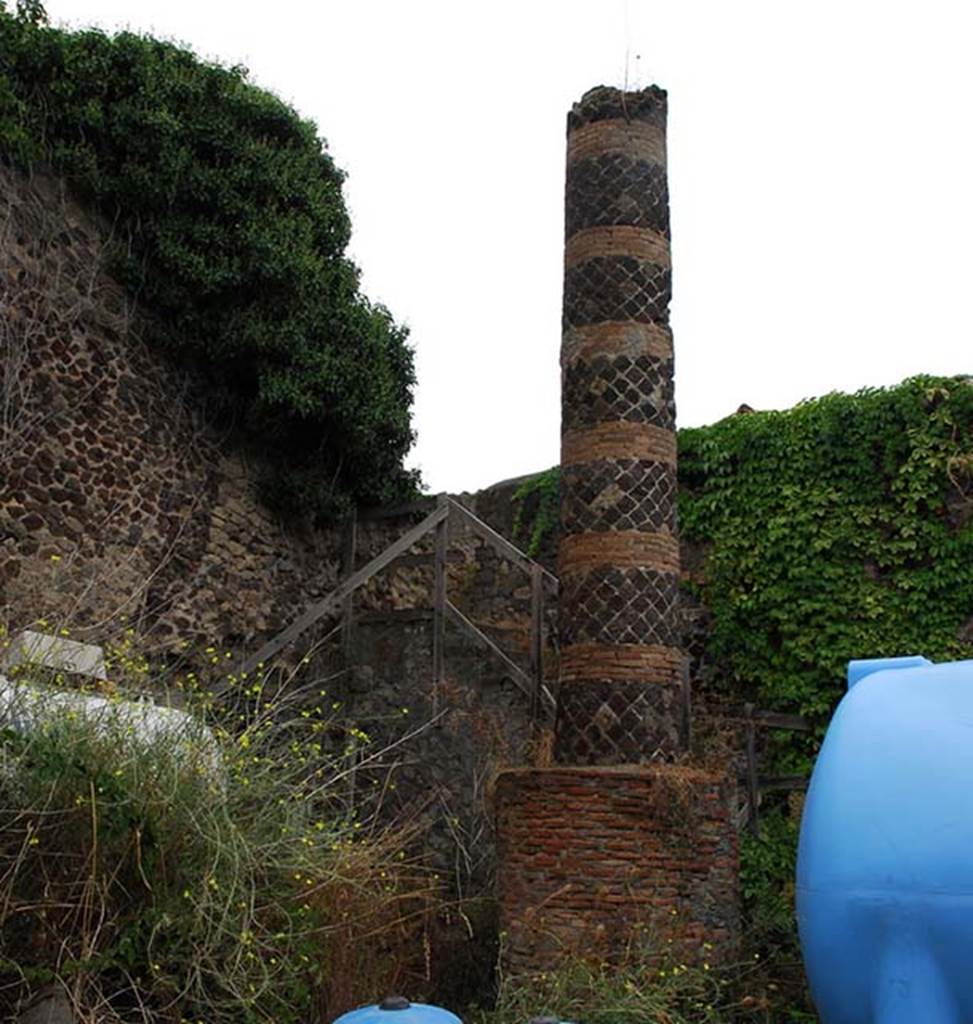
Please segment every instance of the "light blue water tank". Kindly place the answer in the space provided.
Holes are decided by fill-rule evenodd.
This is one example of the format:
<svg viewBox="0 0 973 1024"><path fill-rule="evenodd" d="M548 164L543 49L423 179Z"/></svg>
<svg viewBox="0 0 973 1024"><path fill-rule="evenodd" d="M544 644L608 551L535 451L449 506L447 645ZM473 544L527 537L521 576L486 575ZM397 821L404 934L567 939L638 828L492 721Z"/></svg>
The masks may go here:
<svg viewBox="0 0 973 1024"><path fill-rule="evenodd" d="M808 979L823 1024L952 1024L973 1020L973 661L934 665L922 657L850 662L848 691L835 713L815 765L802 819L797 869L797 918Z"/></svg>
<svg viewBox="0 0 973 1024"><path fill-rule="evenodd" d="M450 1012L439 1007L421 1003L411 1003L403 997L391 996L377 1004L366 1006L349 1012L336 1019L335 1024L462 1024L461 1020Z"/></svg>

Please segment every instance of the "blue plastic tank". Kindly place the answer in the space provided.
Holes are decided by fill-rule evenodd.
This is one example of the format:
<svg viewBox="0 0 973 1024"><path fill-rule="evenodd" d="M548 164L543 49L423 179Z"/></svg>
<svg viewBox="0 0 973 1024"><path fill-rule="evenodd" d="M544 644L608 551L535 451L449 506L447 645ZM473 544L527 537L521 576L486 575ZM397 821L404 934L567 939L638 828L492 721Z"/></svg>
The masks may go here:
<svg viewBox="0 0 973 1024"><path fill-rule="evenodd" d="M344 1014L337 1019L333 1024L462 1024L461 1019L443 1008L421 1003L411 1003L401 996L391 996L376 1004L362 1007Z"/></svg>
<svg viewBox="0 0 973 1024"><path fill-rule="evenodd" d="M809 984L823 1024L960 1024L973 1018L973 660L935 665L922 657L850 662L849 689L835 713L815 765L803 813L797 865L797 919Z"/></svg>

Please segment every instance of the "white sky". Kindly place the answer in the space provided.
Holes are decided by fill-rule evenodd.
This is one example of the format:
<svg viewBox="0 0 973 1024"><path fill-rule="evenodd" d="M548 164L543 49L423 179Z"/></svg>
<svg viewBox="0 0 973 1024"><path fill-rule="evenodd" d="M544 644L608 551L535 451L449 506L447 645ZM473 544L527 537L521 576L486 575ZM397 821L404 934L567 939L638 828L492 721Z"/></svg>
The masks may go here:
<svg viewBox="0 0 973 1024"><path fill-rule="evenodd" d="M594 84L624 85L659 84L669 90L669 175L672 208L677 399L680 425L712 423L745 402L756 408L784 408L807 396L897 382L912 373L972 373L970 310L973 226L973 7L961 1L759 0L490 0L275 0L46 0L53 22L130 28L185 42L203 56L250 67L253 82L276 92L317 123L337 163L348 173L345 191L353 222L352 256L362 268L365 291L410 326L417 356L416 445L411 457L431 491L477 489L501 479L546 468L558 461L560 312L565 115L570 105Z"/></svg>

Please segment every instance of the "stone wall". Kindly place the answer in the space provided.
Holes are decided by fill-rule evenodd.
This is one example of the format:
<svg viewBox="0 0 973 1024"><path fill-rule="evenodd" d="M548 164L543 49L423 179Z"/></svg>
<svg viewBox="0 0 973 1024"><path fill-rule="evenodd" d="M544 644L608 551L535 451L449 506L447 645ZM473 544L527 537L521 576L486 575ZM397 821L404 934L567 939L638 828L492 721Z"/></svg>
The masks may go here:
<svg viewBox="0 0 973 1024"><path fill-rule="evenodd" d="M68 627L75 638L103 645L124 629L135 629L141 647L162 664L193 659L193 667L212 672L206 647L239 655L255 649L333 588L342 574L364 565L433 509L434 497L401 511L362 515L358 524L355 560L347 561L345 526L323 531L283 525L259 503L253 467L211 424L190 376L142 340L159 329L111 277L108 228L92 219L53 178L0 168L0 322L3 362L0 420L0 623L13 631L43 620L49 629ZM492 821L483 798L499 768L523 763L529 752L528 702L492 656L448 630L444 692L431 692L433 543L431 534L354 595L355 627L343 645L336 616L325 618L279 660L293 666L321 643L319 655L298 670L296 684L321 677L339 719L368 731L376 748L398 743L377 769L361 772L346 796L358 800L377 788L386 816L425 822L424 841L435 865L465 894L492 892ZM479 628L526 668L530 598L529 579L460 524L450 522L449 597ZM516 482L457 498L509 536ZM552 648L548 647L549 679L557 679Z"/></svg>
<svg viewBox="0 0 973 1024"><path fill-rule="evenodd" d="M279 522L256 497L255 468L212 426L191 377L142 341L149 330L160 331L113 280L108 268L107 227L94 221L53 178L0 168L0 318L4 359L0 411L0 603L6 623L14 629L40 619L67 624L82 638L102 643L123 616L153 652L202 642L238 652L254 649L336 585L345 565L343 529L313 530ZM452 529L449 573L452 599L511 652L526 651L529 593L520 574L464 530ZM430 606L432 537L370 582L354 599L361 610L386 612ZM399 514L363 517L359 525L355 565L359 568L433 508L432 497ZM505 527L511 490L502 488L482 504ZM475 510L480 498L463 494L458 498ZM316 639L313 633L296 646L303 650Z"/></svg>
<svg viewBox="0 0 973 1024"><path fill-rule="evenodd" d="M251 473L241 455L226 452L219 435L208 423L188 377L142 343L149 323L107 271L106 231L65 194L56 180L38 175L31 180L0 166L0 268L4 369L0 431L0 600L11 628L39 618L66 624L95 641L103 640L124 616L156 650L175 640L237 642L283 626L302 599L326 592L336 581L335 537L284 530L255 499Z"/></svg>
<svg viewBox="0 0 973 1024"><path fill-rule="evenodd" d="M111 277L108 267L108 228L92 220L55 180L38 174L31 180L0 166L0 338L3 372L0 394L0 622L14 630L44 619L51 628L65 624L76 638L102 644L122 629L134 629L147 653L164 662L212 646L240 654L254 650L332 588L343 574L366 563L433 508L432 497L400 512L363 515L358 523L355 561L346 560L344 528L317 530L282 524L259 503L247 454L233 450L208 419L192 377L143 341L153 325ZM356 593L354 628L343 646L334 616L301 639L282 661L295 665L326 636L331 637L296 680L321 677L342 718L363 728L388 753L347 779L347 800L381 804L386 815L420 822L431 861L462 897L490 894L495 863L492 793L501 770L544 758L549 732L530 730L527 700L492 656L448 630L445 687L432 692L432 631L433 539L430 535ZM447 582L451 600L520 665L527 666L530 594L528 577L463 526L451 523ZM458 500L514 541L516 479ZM557 680L556 609L550 607L544 668L552 690ZM553 569L554 545L547 543L541 559Z"/></svg>

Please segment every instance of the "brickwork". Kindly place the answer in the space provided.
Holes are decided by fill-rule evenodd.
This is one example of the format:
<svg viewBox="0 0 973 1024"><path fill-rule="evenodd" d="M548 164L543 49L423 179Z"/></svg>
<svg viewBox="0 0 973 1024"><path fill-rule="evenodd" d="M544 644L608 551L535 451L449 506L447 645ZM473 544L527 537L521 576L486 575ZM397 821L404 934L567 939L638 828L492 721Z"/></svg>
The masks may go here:
<svg viewBox="0 0 973 1024"><path fill-rule="evenodd" d="M676 537L676 461L672 342L667 319L671 288L668 197L665 160L666 93L654 88L634 93L602 88L590 91L569 114L565 215L566 232L562 359L561 587L560 634L563 662L555 748L557 761L568 764L639 763L655 757L670 757L682 749L686 728L678 617L679 558Z"/></svg>
<svg viewBox="0 0 973 1024"><path fill-rule="evenodd" d="M506 934L506 969L515 975L551 969L573 954L613 957L631 941L644 940L651 950L665 951L682 960L727 960L733 958L739 926L737 915L737 836L731 822L732 788L723 777L704 772L663 765L613 768L561 768L503 773L498 783L499 890L503 895L500 923Z"/></svg>
<svg viewBox="0 0 973 1024"><path fill-rule="evenodd" d="M603 88L588 93L569 115L562 362L561 534L558 552L560 675L554 754L561 767L505 772L497 783L498 888L507 975L515 978L554 968L573 955L612 958L641 943L682 960L731 961L738 941L738 845L734 822L735 786L730 778L670 763L689 746L688 666L683 653L683 611L679 605L680 557L676 518L676 458L672 336L667 324L670 289L669 219L665 164L665 93L655 88L631 94Z"/></svg>

